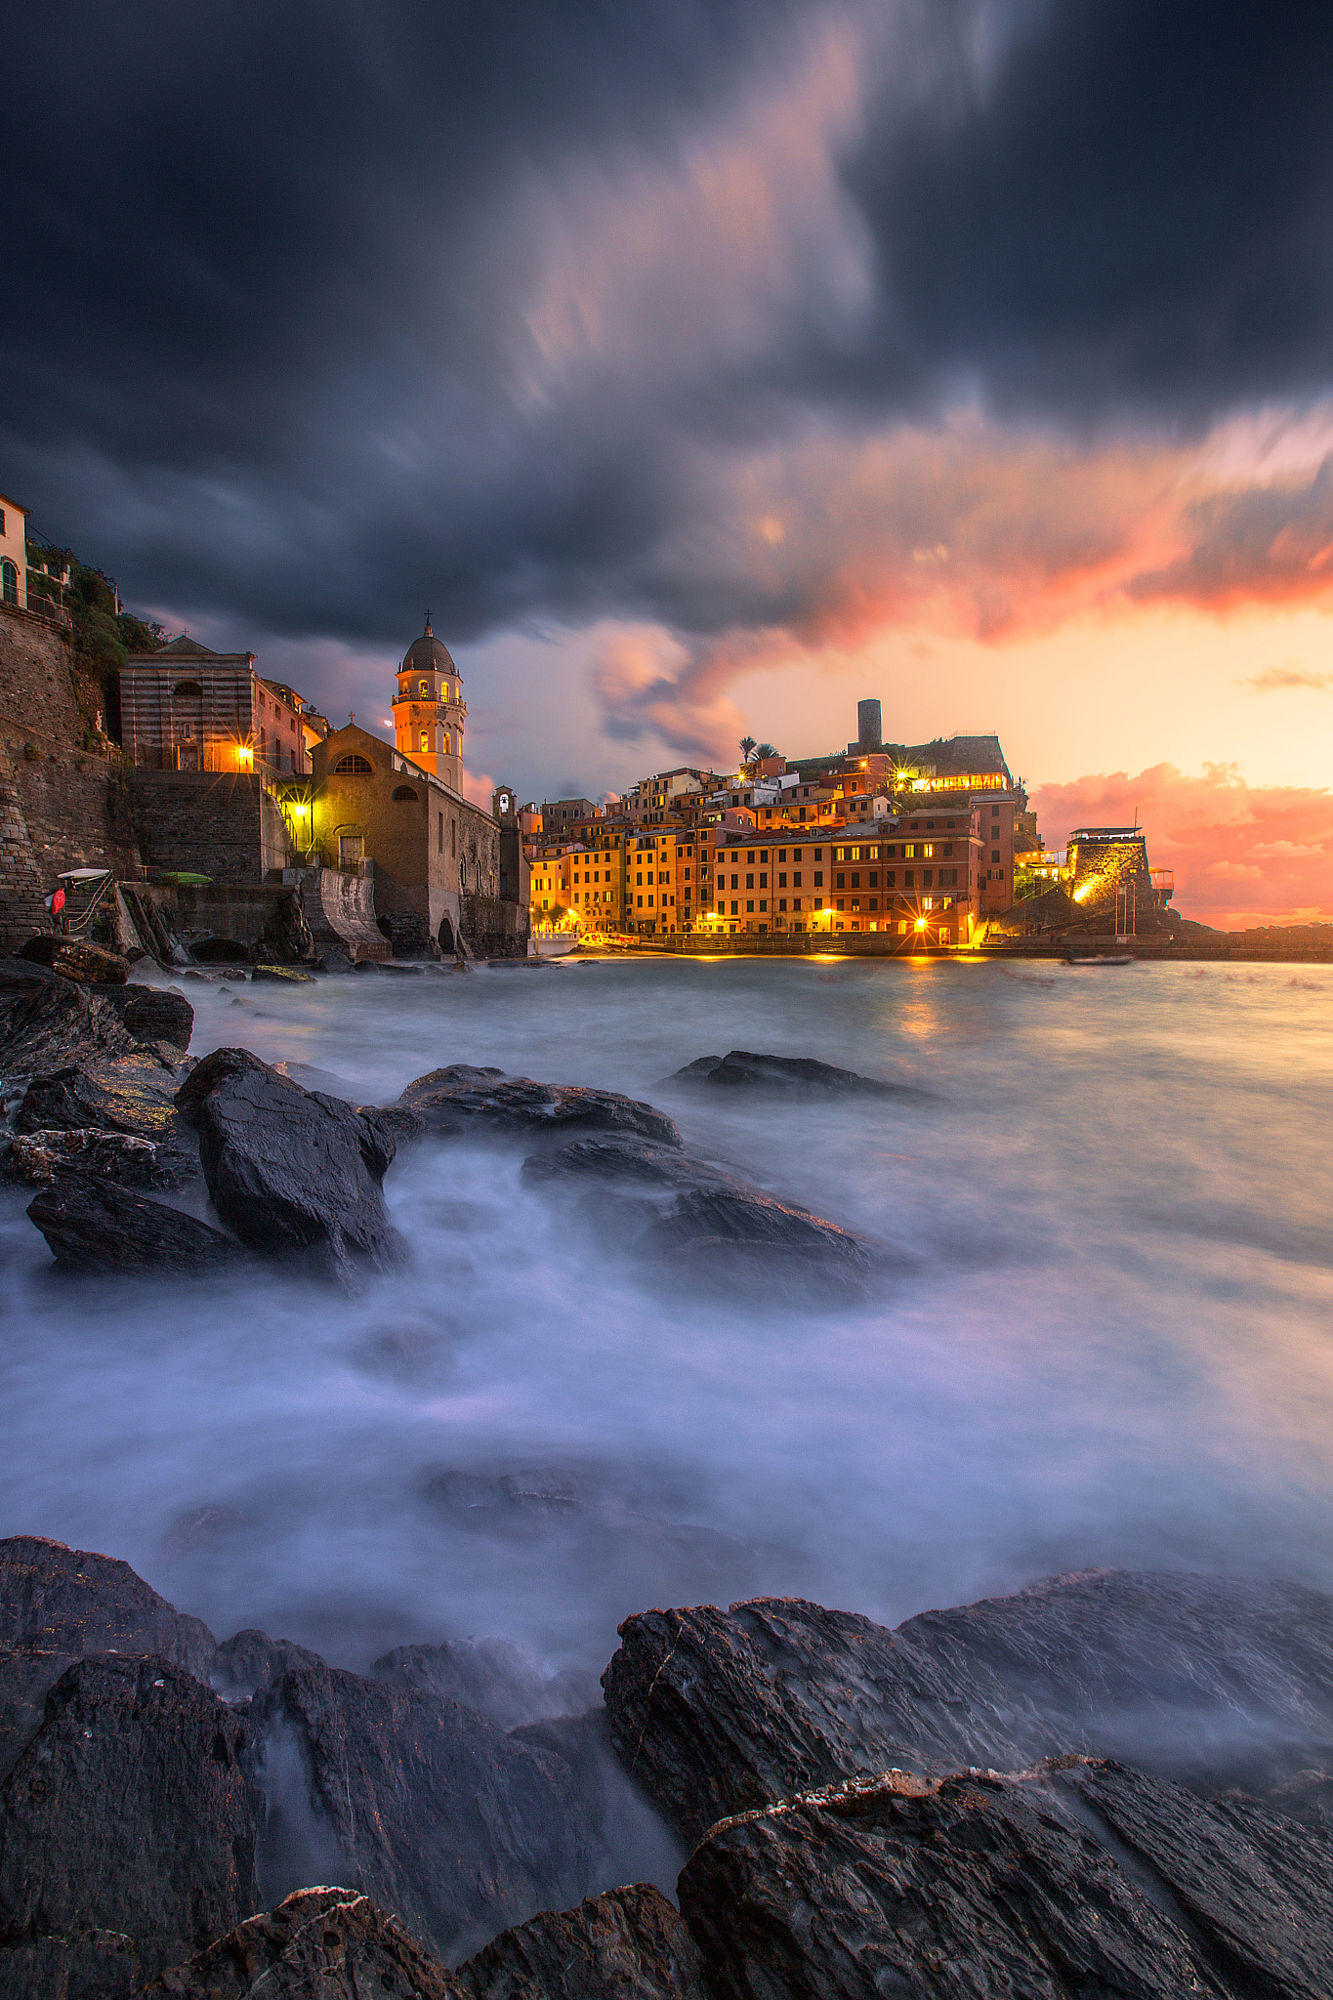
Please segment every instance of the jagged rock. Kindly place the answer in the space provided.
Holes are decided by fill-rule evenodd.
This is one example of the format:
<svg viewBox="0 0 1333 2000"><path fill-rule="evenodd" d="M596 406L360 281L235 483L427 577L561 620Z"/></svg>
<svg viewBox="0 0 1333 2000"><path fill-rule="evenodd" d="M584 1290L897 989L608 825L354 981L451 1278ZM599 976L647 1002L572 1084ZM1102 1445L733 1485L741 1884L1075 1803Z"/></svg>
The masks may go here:
<svg viewBox="0 0 1333 2000"><path fill-rule="evenodd" d="M59 977L49 970L24 960L0 959L0 1073L9 1078L64 1064L77 1057L128 1055L136 1042L107 998Z"/></svg>
<svg viewBox="0 0 1333 2000"><path fill-rule="evenodd" d="M398 1260L402 1246L388 1219L380 1183L395 1151L395 1138L384 1120L322 1093L306 1091L245 1050L223 1048L205 1057L186 1078L175 1098L181 1115L198 1129L202 1170L217 1212L242 1241L261 1255L345 1279L360 1265L388 1268Z"/></svg>
<svg viewBox="0 0 1333 2000"><path fill-rule="evenodd" d="M105 1652L156 1654L200 1680L206 1679L217 1644L202 1620L180 1612L157 1594L126 1562L101 1554L71 1548L58 1541L32 1535L0 1539L0 1645L13 1648L50 1648L81 1656Z"/></svg>
<svg viewBox="0 0 1333 2000"><path fill-rule="evenodd" d="M127 1134L88 1130L51 1130L12 1135L4 1163L7 1176L33 1187L51 1185L59 1175L73 1171L98 1177L127 1188L171 1185L174 1176L157 1166L157 1146L151 1141Z"/></svg>
<svg viewBox="0 0 1333 2000"><path fill-rule="evenodd" d="M332 1668L294 1670L256 1697L252 1712L263 1755L269 1817L266 1880L285 1875L292 1886L332 1872L396 1914L434 1949L451 1958L476 1948L503 1925L524 1920L543 1906L573 1902L584 1890L593 1831L572 1774L559 1759L515 1741L475 1711L422 1692L397 1689Z"/></svg>
<svg viewBox="0 0 1333 2000"><path fill-rule="evenodd" d="M234 1265L244 1258L242 1247L233 1239L195 1217L146 1198L134 1190L80 1173L66 1173L39 1191L27 1208L28 1217L42 1233L59 1267L70 1272L110 1274L157 1274L204 1273Z"/></svg>
<svg viewBox="0 0 1333 2000"><path fill-rule="evenodd" d="M637 1135L583 1138L525 1161L522 1177L532 1186L589 1190L581 1205L586 1220L596 1233L652 1264L671 1280L683 1275L726 1291L760 1282L768 1292L779 1288L819 1294L835 1302L862 1294L878 1262L884 1269L906 1261L877 1252L845 1229L690 1156ZM615 1189L618 1199L608 1200L604 1188Z"/></svg>
<svg viewBox="0 0 1333 2000"><path fill-rule="evenodd" d="M977 1765L1011 1770L1065 1750L1120 1756L1153 1769L1211 1784L1271 1782L1306 1764L1328 1765L1333 1733L1333 1599L1297 1586L1200 1576L1104 1572L1049 1580L1017 1595L913 1618L892 1632L868 1619L792 1598L644 1613L620 1626L622 1643L603 1677L613 1738L622 1762L691 1839L723 1816L888 1765L936 1773Z"/></svg>
<svg viewBox="0 0 1333 2000"><path fill-rule="evenodd" d="M303 983L316 983L313 974L290 965L255 963L250 974L252 982L261 983L265 982L294 984Z"/></svg>
<svg viewBox="0 0 1333 2000"><path fill-rule="evenodd" d="M736 2000L1009 2000L1174 1999L1190 1994L1229 2000L1323 2000L1333 1955L1333 1899L1328 1842L1239 1796L1212 1802L1120 1766L1070 1758L1011 1777L972 1773L924 1784L895 1773L722 1822L698 1846L680 1878L681 1904L716 1995Z"/></svg>
<svg viewBox="0 0 1333 2000"><path fill-rule="evenodd" d="M720 1088L806 1094L839 1094L926 1101L933 1094L917 1086L873 1078L816 1060L734 1050L723 1056L707 1056L696 1059L664 1080L669 1084L701 1085Z"/></svg>
<svg viewBox="0 0 1333 2000"><path fill-rule="evenodd" d="M254 1800L242 1770L243 1726L216 1696L167 1660L106 1655L82 1660L64 1672L47 1697L43 1721L0 1786L0 1990L15 2000L108 2000L235 1926L256 1908Z"/></svg>
<svg viewBox="0 0 1333 2000"><path fill-rule="evenodd" d="M193 1029L194 1010L183 993L175 988L166 989L140 984L130 984L120 989L113 989L106 997L117 1009L125 1026L138 1042L164 1045L183 1054L188 1049Z"/></svg>
<svg viewBox="0 0 1333 2000"><path fill-rule="evenodd" d="M263 942L271 958L283 964L310 960L314 955L313 936L298 892L293 892L276 909L265 925Z"/></svg>
<svg viewBox="0 0 1333 2000"><path fill-rule="evenodd" d="M346 1079L321 1067L296 1060L284 1060L272 1065L277 1074L288 1077L309 1091L317 1091L355 1104L359 1094L357 1087ZM380 1114L387 1119L388 1113Z"/></svg>
<svg viewBox="0 0 1333 2000"><path fill-rule="evenodd" d="M230 1701L247 1699L271 1686L288 1672L299 1668L321 1668L326 1664L316 1653L292 1641L272 1638L261 1630L246 1628L221 1643L213 1656L209 1678L214 1690Z"/></svg>
<svg viewBox="0 0 1333 2000"><path fill-rule="evenodd" d="M505 1932L456 1971L457 1983L470 2000L709 2000L699 1954L679 1913L655 1887L642 1883L606 1892L569 1910L542 1913L527 1923Z"/></svg>
<svg viewBox="0 0 1333 2000"><path fill-rule="evenodd" d="M85 939L41 932L20 948L20 957L49 968L59 975L74 982L122 986L128 980L129 964L120 953L106 949Z"/></svg>
<svg viewBox="0 0 1333 2000"><path fill-rule="evenodd" d="M269 1912L250 1918L232 1933L140 1990L135 2000L364 2000L468 2000L457 1980L408 1935L396 1919L361 1896L340 1888L311 1888L294 1893Z"/></svg>
<svg viewBox="0 0 1333 2000"><path fill-rule="evenodd" d="M615 1092L588 1087L547 1085L525 1078L508 1077L501 1070L454 1063L417 1079L402 1092L399 1104L420 1116L428 1133L451 1136L567 1136L571 1131L630 1132L675 1148L682 1143L674 1122L650 1105Z"/></svg>
<svg viewBox="0 0 1333 2000"><path fill-rule="evenodd" d="M595 1682L573 1671L547 1674L531 1651L503 1639L447 1640L435 1645L415 1644L396 1647L372 1662L371 1675L394 1686L421 1689L476 1709L507 1730L550 1716L566 1715L588 1707L596 1695Z"/></svg>
<svg viewBox="0 0 1333 2000"><path fill-rule="evenodd" d="M147 1140L155 1146L154 1168L163 1183L181 1183L198 1173L196 1140L177 1112L174 1099L185 1066L168 1060L155 1051L139 1048L115 1057L95 1055L33 1076L15 1115L15 1128L26 1135L45 1130L116 1132Z"/></svg>

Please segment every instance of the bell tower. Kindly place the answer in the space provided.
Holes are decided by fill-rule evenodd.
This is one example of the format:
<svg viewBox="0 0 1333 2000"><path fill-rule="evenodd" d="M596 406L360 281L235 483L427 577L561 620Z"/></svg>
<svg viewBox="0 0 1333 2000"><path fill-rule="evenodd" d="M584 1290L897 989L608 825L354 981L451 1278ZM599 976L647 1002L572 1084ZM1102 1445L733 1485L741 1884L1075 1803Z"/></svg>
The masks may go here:
<svg viewBox="0 0 1333 2000"><path fill-rule="evenodd" d="M456 791L461 791L464 733L466 713L458 670L446 647L434 635L428 610L423 634L408 647L397 674L397 691L392 702L397 751Z"/></svg>

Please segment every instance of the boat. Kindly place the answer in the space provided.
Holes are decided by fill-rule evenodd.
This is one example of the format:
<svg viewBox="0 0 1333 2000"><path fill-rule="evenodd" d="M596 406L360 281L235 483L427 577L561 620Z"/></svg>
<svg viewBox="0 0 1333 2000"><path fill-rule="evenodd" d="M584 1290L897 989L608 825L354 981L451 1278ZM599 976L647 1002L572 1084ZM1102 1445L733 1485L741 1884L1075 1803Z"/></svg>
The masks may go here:
<svg viewBox="0 0 1333 2000"><path fill-rule="evenodd" d="M1134 964L1136 960L1132 954L1115 955L1105 954L1097 954L1082 956L1070 954L1065 961L1071 966L1093 967L1098 966L1126 966Z"/></svg>

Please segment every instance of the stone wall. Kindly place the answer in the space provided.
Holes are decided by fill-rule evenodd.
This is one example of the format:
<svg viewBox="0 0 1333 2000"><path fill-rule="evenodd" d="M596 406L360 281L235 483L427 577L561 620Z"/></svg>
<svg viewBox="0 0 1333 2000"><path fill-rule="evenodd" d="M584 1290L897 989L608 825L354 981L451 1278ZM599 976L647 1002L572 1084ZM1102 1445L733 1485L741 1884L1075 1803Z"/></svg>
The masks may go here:
<svg viewBox="0 0 1333 2000"><path fill-rule="evenodd" d="M470 950L478 958L522 958L528 955L529 913L525 907L497 896L464 894L460 899L462 933Z"/></svg>
<svg viewBox="0 0 1333 2000"><path fill-rule="evenodd" d="M280 812L256 773L228 774L134 770L128 776L134 826L143 863L149 871L191 871L205 873L220 883L254 884L270 870L291 865L293 859Z"/></svg>
<svg viewBox="0 0 1333 2000"><path fill-rule="evenodd" d="M0 603L0 945L7 949L22 941L43 917L43 899L62 870L103 865L130 879L142 873L131 820L123 761L91 734L77 701L68 628L36 613Z"/></svg>

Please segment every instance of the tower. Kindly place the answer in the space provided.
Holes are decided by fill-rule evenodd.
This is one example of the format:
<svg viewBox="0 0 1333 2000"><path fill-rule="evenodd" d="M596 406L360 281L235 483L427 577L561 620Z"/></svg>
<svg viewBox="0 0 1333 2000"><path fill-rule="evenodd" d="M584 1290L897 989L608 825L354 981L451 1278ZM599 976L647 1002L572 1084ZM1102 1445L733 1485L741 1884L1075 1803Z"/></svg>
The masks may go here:
<svg viewBox="0 0 1333 2000"><path fill-rule="evenodd" d="M397 750L456 791L461 791L463 740L466 712L458 670L446 647L433 634L428 610L423 634L409 646L398 671L393 710Z"/></svg>

